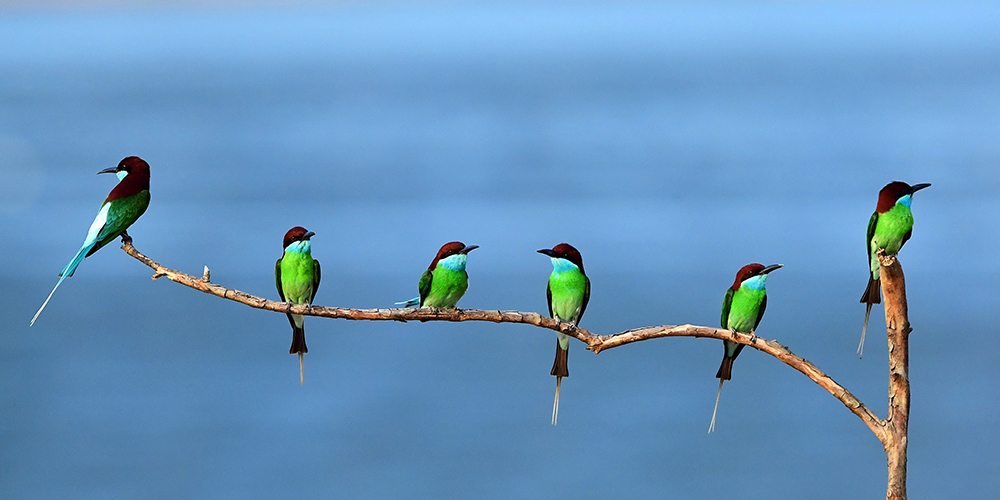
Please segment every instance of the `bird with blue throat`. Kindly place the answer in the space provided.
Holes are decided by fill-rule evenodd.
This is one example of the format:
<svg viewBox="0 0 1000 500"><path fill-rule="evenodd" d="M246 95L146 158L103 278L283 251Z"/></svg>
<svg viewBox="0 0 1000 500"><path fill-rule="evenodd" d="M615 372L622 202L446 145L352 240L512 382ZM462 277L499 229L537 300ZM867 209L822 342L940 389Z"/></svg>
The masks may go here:
<svg viewBox="0 0 1000 500"><path fill-rule="evenodd" d="M880 262L877 254L880 249L887 255L896 255L912 234L913 218L911 210L912 197L914 193L932 185L928 183L912 185L897 180L886 185L880 190L876 209L869 220L866 236L866 254L869 265L869 277L868 284L860 302L866 304L866 314L860 343L856 353L862 358L866 332L872 305L881 303L880 270Z"/></svg>
<svg viewBox="0 0 1000 500"><path fill-rule="evenodd" d="M59 275L59 280L30 322L29 326L33 325L65 278L72 276L82 261L121 235L123 244L131 239L126 231L147 209L150 199L149 183L150 177L150 170L147 162L136 156L129 156L120 161L117 166L97 172L98 174L113 173L118 177L119 182L102 203L98 213L89 230L82 247Z"/></svg>
<svg viewBox="0 0 1000 500"><path fill-rule="evenodd" d="M453 241L442 246L428 268L422 275L418 285L419 296L404 302L395 303L407 307L454 308L468 289L468 274L466 270L468 253L478 247L478 245L466 246L463 242Z"/></svg>
<svg viewBox="0 0 1000 500"><path fill-rule="evenodd" d="M782 267L782 263L766 266L758 263L753 263L742 267L737 273L734 283L726 292L722 308L721 327L733 332L750 333L752 340L756 340L756 330L763 316L767 305L766 284L769 273ZM716 377L720 379L719 388L710 426L709 433L714 431L719 400L724 381L731 380L733 363L746 345L724 339L724 356Z"/></svg>
<svg viewBox="0 0 1000 500"><path fill-rule="evenodd" d="M585 274L581 253L568 243L562 243L550 249L543 249L536 251L550 257L553 268L548 280L546 291L547 303L550 317L577 326L588 305L591 287L589 278ZM560 396L561 379L569 376L568 363L569 336L558 331L555 358L550 374L556 377L556 388L551 421L552 425L557 425Z"/></svg>
<svg viewBox="0 0 1000 500"><path fill-rule="evenodd" d="M283 239L283 256L275 262L275 278L278 294L282 301L297 304L311 305L319 288L321 277L321 269L319 261L311 257L311 237L316 234L300 226L296 226L287 231ZM289 353L298 355L300 371L300 385L304 385L304 354L308 352L304 332L304 316L298 314L286 313L294 334Z"/></svg>

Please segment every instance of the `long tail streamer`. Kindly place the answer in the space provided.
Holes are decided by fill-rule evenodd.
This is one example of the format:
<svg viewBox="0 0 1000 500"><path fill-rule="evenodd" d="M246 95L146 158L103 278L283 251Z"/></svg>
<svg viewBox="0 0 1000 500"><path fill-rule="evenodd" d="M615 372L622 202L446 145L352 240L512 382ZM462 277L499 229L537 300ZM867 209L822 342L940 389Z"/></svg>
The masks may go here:
<svg viewBox="0 0 1000 500"><path fill-rule="evenodd" d="M724 380L720 378L720 382L716 401L714 411L713 409L713 414L708 433L712 433L715 427L716 415L721 394L721 390L724 382Z"/></svg>
<svg viewBox="0 0 1000 500"><path fill-rule="evenodd" d="M552 425L557 425L558 414L560 394L561 380L562 377L557 377L557 383L554 401L552 416Z"/></svg>

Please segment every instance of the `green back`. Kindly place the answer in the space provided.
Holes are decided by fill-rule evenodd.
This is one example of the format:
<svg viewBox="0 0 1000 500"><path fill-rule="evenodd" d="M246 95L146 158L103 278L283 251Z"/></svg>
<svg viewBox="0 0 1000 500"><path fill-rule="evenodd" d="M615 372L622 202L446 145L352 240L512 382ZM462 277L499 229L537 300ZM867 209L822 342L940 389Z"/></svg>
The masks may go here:
<svg viewBox="0 0 1000 500"><path fill-rule="evenodd" d="M111 202L111 206L104 226L98 234L96 243L86 255L89 256L118 237L143 214L148 207L150 199L150 194L148 190L144 190L134 195L117 199Z"/></svg>
<svg viewBox="0 0 1000 500"><path fill-rule="evenodd" d="M766 305L766 290L756 290L741 286L738 290L734 291L730 289L727 293L727 301L730 306L727 313L724 302L723 315L723 327L733 329L739 332L747 333L756 329L763 315Z"/></svg>
<svg viewBox="0 0 1000 500"><path fill-rule="evenodd" d="M578 324L586 309L590 296L590 281L584 274L577 269L562 273L551 272L547 288L547 297L550 317L566 322Z"/></svg>
<svg viewBox="0 0 1000 500"><path fill-rule="evenodd" d="M874 213L869 223L868 234L870 267L873 278L878 278L879 264L875 251L882 249L889 255L895 255L912 234L913 218L910 208L897 203L893 208L882 214Z"/></svg>
<svg viewBox="0 0 1000 500"><path fill-rule="evenodd" d="M311 304L319 287L321 272L319 262L306 253L287 252L276 262L275 271L277 289L282 300L298 304Z"/></svg>
<svg viewBox="0 0 1000 500"><path fill-rule="evenodd" d="M468 288L468 275L466 271L454 271L438 264L433 271L429 270L422 275L418 288L420 293L420 307L454 308Z"/></svg>

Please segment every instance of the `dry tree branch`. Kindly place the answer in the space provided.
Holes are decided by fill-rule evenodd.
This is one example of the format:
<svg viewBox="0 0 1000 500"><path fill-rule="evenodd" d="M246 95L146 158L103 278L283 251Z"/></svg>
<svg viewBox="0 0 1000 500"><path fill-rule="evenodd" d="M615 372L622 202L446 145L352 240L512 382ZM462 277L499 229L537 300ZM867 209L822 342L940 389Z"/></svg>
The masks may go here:
<svg viewBox="0 0 1000 500"><path fill-rule="evenodd" d="M643 327L611 335L595 335L584 329L532 312L489 310L418 308L356 309L294 304L269 300L212 283L208 279L209 271L206 265L203 279L163 266L136 250L129 241L121 247L125 252L154 270L153 280L164 277L183 285L255 308L284 313L353 320L436 321L487 321L499 323L523 323L553 330L573 337L587 344L589 350L598 353L604 350L639 341L663 337L699 337L733 341L747 345L775 357L808 377L830 393L863 421L885 446L887 437L887 421L879 418L856 397L809 361L793 353L780 343L759 338L751 341L751 335L723 329L691 325Z"/></svg>
<svg viewBox="0 0 1000 500"><path fill-rule="evenodd" d="M864 422L882 443L887 455L888 475L887 500L906 500L906 460L910 390L908 378L908 336L911 330L908 319L904 276L896 256L884 256L880 250L881 278L888 336L890 373L888 418L880 419L856 397L809 361L793 353L782 344L723 329L691 325L642 327L611 335L595 335L586 330L533 312L423 308L357 309L300 305L273 301L211 283L209 268L205 266L203 277L199 278L163 266L137 251L129 240L121 246L125 252L154 270L153 279L164 277L186 286L252 307L276 312L352 320L437 321L482 321L529 324L567 334L587 344L587 348L595 353L630 343L661 337L697 337L727 340L747 345L776 358L807 376L835 397Z"/></svg>
<svg viewBox="0 0 1000 500"><path fill-rule="evenodd" d="M908 377L908 338L912 329L908 320L908 309L906 297L905 280L901 266L895 256L887 256L880 250L878 256L880 260L880 276L886 320L889 351L889 400L888 415L884 422L885 426L885 436L882 440L887 454L888 476L887 500L905 500L907 495L906 490L906 475L908 432L908 421L910 405L910 387Z"/></svg>

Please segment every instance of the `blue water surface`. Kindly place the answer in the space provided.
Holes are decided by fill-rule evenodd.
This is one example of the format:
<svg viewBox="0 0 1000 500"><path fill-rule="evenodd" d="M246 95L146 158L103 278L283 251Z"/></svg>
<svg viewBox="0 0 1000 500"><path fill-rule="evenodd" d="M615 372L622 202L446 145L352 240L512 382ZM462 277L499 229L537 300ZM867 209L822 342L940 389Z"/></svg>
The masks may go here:
<svg viewBox="0 0 1000 500"><path fill-rule="evenodd" d="M200 276L206 264L219 284L276 300L272 274L285 230L297 224L316 232L312 254L324 264L319 304L385 308L416 295L417 281L441 244L454 239L481 246L469 258L470 288L460 307L544 311L549 260L534 251L568 241L581 250L594 291L581 326L602 335L659 323L717 325L724 291L746 262L785 263L768 281L769 304L757 334L780 342L814 362L883 417L886 411L887 351L876 306L863 361L854 355L865 309L857 302L866 283L864 233L880 187L892 180L934 183L914 197L914 235L899 255L907 275L911 324L909 490L914 498L994 498L1000 485L999 371L995 356L1000 200L1000 8L994 3L415 3L348 3L329 5L0 6L0 351L0 487L5 498L499 498L880 498L886 489L885 454L868 428L820 387L776 360L745 349L723 391L715 433L707 435L723 349L716 340L658 339L591 354L573 342L557 428L551 426L553 333L520 324L353 322L307 318L306 384L300 387L286 318L173 285L111 245L86 260L30 330L27 323L81 243L114 178L93 173L137 154L152 164L152 203L130 232L138 249L165 265Z"/></svg>

